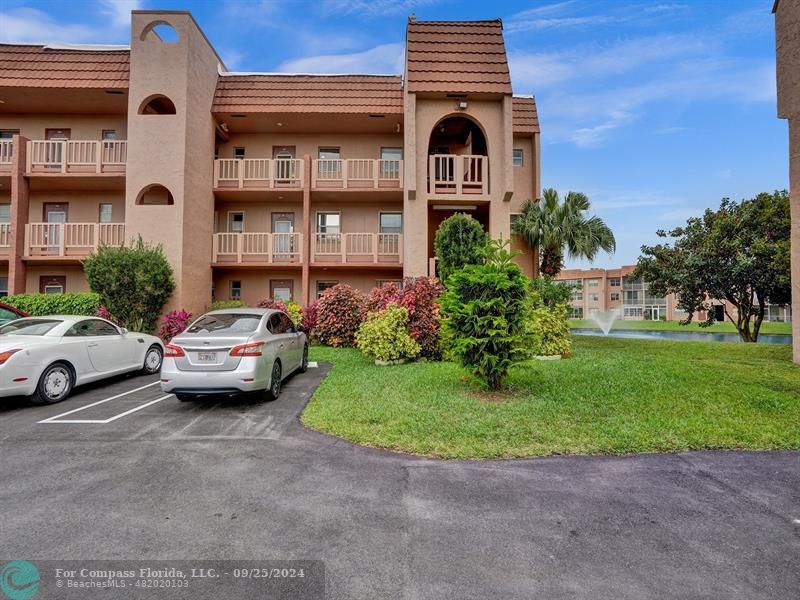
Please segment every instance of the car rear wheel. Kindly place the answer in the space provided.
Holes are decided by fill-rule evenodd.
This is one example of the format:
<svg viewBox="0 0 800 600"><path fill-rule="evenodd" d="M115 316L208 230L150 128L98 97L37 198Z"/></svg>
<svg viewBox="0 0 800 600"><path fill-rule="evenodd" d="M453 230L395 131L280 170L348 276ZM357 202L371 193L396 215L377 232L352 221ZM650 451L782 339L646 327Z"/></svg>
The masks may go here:
<svg viewBox="0 0 800 600"><path fill-rule="evenodd" d="M266 391L265 396L267 400L276 400L280 394L281 388L281 364L276 360L273 365L270 386Z"/></svg>
<svg viewBox="0 0 800 600"><path fill-rule="evenodd" d="M29 398L32 403L41 405L52 404L59 402L65 399L71 391L74 384L74 379L70 367L63 363L57 362L47 367L42 374L37 385L36 390Z"/></svg>
<svg viewBox="0 0 800 600"><path fill-rule="evenodd" d="M144 359L143 369L142 369L145 374L154 374L159 372L160 370L163 358L163 352L159 346L154 344L148 349Z"/></svg>
<svg viewBox="0 0 800 600"><path fill-rule="evenodd" d="M188 402L194 400L195 397L188 394L178 393L179 394L175 394L178 400L182 402Z"/></svg>
<svg viewBox="0 0 800 600"><path fill-rule="evenodd" d="M308 359L309 349L307 344L305 344L303 350L302 360L300 370L303 373L307 372L308 368Z"/></svg>

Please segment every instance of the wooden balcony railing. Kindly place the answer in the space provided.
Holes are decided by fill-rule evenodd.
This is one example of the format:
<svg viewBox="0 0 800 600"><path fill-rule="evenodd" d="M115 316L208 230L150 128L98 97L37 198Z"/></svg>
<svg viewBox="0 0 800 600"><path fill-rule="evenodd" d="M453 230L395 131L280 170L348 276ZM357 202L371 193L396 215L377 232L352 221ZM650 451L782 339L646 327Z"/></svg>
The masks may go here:
<svg viewBox="0 0 800 600"><path fill-rule="evenodd" d="M13 156L13 141L4 139L0 141L0 173L6 173L11 171Z"/></svg>
<svg viewBox="0 0 800 600"><path fill-rule="evenodd" d="M485 195L489 193L488 179L488 157L477 155L430 155L429 160L429 193L445 195Z"/></svg>
<svg viewBox="0 0 800 600"><path fill-rule="evenodd" d="M124 173L127 156L127 141L123 140L37 140L28 142L27 151L27 173Z"/></svg>
<svg viewBox="0 0 800 600"><path fill-rule="evenodd" d="M242 233L215 233L213 241L213 263L243 264L252 263L285 264L299 264L303 261L302 246L302 235L298 233L277 233L246 232Z"/></svg>
<svg viewBox="0 0 800 600"><path fill-rule="evenodd" d="M403 160L367 159L315 159L313 163L312 176L312 188L355 189L361 188L374 189L402 189L403 165Z"/></svg>
<svg viewBox="0 0 800 600"><path fill-rule="evenodd" d="M214 164L214 173L213 184L215 188L303 188L304 161L300 159L215 159Z"/></svg>
<svg viewBox="0 0 800 600"><path fill-rule="evenodd" d="M312 239L311 258L311 263L367 264L400 264L402 260L402 234L396 233L316 233Z"/></svg>
<svg viewBox="0 0 800 600"><path fill-rule="evenodd" d="M25 229L25 257L84 257L92 253L101 245L120 246L124 243L125 235L125 223L28 223Z"/></svg>

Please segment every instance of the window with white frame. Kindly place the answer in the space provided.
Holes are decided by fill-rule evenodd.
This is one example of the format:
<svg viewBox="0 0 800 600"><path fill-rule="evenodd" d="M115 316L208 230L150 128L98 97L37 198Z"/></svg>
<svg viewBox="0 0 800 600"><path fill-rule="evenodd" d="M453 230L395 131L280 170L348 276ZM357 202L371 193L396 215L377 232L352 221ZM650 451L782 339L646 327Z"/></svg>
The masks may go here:
<svg viewBox="0 0 800 600"><path fill-rule="evenodd" d="M402 213L398 212L381 212L379 216L380 223L379 224L379 233L402 233Z"/></svg>
<svg viewBox="0 0 800 600"><path fill-rule="evenodd" d="M514 167L523 167L524 154L523 149L515 148L513 151L513 158L512 163Z"/></svg>
<svg viewBox="0 0 800 600"><path fill-rule="evenodd" d="M107 141L117 140L116 139L116 130L108 129L106 130L102 130L102 140Z"/></svg>
<svg viewBox="0 0 800 600"><path fill-rule="evenodd" d="M577 306L571 306L570 309L570 313L569 318L574 319L583 319L583 307Z"/></svg>
<svg viewBox="0 0 800 600"><path fill-rule="evenodd" d="M589 301L592 302L598 302L599 300L599 294L595 293L591 293L590 295L589 293Z"/></svg>
<svg viewBox="0 0 800 600"><path fill-rule="evenodd" d="M402 289L403 285L402 280L398 279L377 279L376 282L376 287L381 288L387 284L391 284L395 285L398 289Z"/></svg>
<svg viewBox="0 0 800 600"><path fill-rule="evenodd" d="M110 203L100 203L99 206L99 223L113 223L113 205Z"/></svg>
<svg viewBox="0 0 800 600"><path fill-rule="evenodd" d="M610 296L610 300L613 301L619 301L620 298L620 294L618 293L611 293Z"/></svg>
<svg viewBox="0 0 800 600"><path fill-rule="evenodd" d="M234 150L234 158L237 159L244 159L245 157L245 147L235 147Z"/></svg>
<svg viewBox="0 0 800 600"><path fill-rule="evenodd" d="M245 217L244 212L235 212L228 212L228 223L227 225L229 233L241 233L245 231L244 227Z"/></svg>
<svg viewBox="0 0 800 600"><path fill-rule="evenodd" d="M340 224L340 213L336 212L317 212L317 233L336 234L341 233Z"/></svg>
<svg viewBox="0 0 800 600"><path fill-rule="evenodd" d="M608 279L609 285L611 287L620 287L621 283L621 279L618 277L612 277Z"/></svg>
<svg viewBox="0 0 800 600"><path fill-rule="evenodd" d="M316 286L316 297L320 298L325 291L330 288L333 287L339 283L338 281L317 281Z"/></svg>
<svg viewBox="0 0 800 600"><path fill-rule="evenodd" d="M599 279L591 279L589 280L588 281L588 286L591 287L598 287L599 285Z"/></svg>
<svg viewBox="0 0 800 600"><path fill-rule="evenodd" d="M229 299L233 300L237 300L241 298L241 293L242 289L240 280L231 280L229 283Z"/></svg>

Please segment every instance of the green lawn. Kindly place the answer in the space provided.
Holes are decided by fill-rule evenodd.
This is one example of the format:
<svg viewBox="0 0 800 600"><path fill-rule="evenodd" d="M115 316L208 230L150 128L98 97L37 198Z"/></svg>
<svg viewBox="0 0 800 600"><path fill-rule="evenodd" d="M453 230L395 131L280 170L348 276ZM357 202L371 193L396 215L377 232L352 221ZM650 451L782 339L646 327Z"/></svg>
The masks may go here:
<svg viewBox="0 0 800 600"><path fill-rule="evenodd" d="M424 362L377 368L356 350L313 347L310 359L334 364L301 417L305 425L361 444L445 458L517 457L562 454L629 453L702 449L800 449L800 368L792 364L789 345L655 341L577 336L573 358L552 362L532 361L514 368L509 376L510 392L507 400L489 401L462 367L449 363Z"/></svg>
<svg viewBox="0 0 800 600"><path fill-rule="evenodd" d="M682 325L677 321L618 320L613 324L613 329L660 330L692 331L709 332L724 332L737 333L734 324L727 320L721 323L717 322L708 327L700 327L695 321L687 325ZM791 335L791 323L769 322L764 322L759 333L772 334L784 334ZM569 321L570 328L598 328L597 324L590 319L575 319Z"/></svg>

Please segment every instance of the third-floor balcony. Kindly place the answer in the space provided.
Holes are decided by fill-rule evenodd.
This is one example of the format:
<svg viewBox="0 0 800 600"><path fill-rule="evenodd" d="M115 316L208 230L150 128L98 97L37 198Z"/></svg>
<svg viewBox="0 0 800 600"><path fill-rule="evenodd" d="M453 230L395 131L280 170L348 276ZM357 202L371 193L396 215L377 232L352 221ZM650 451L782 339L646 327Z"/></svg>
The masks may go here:
<svg viewBox="0 0 800 600"><path fill-rule="evenodd" d="M127 160L127 140L32 140L27 143L26 172L30 174L76 173L81 174L124 174Z"/></svg>
<svg viewBox="0 0 800 600"><path fill-rule="evenodd" d="M258 158L232 159L224 158L214 160L214 171L213 184L215 188L269 188L298 189L303 187L304 173L304 161L300 159L276 159Z"/></svg>
<svg viewBox="0 0 800 600"><path fill-rule="evenodd" d="M315 159L313 163L311 188L320 189L402 189L403 161L399 159Z"/></svg>
<svg viewBox="0 0 800 600"><path fill-rule="evenodd" d="M474 195L487 195L489 192L488 157L481 155L434 154L429 156L429 191L431 195L451 196Z"/></svg>

